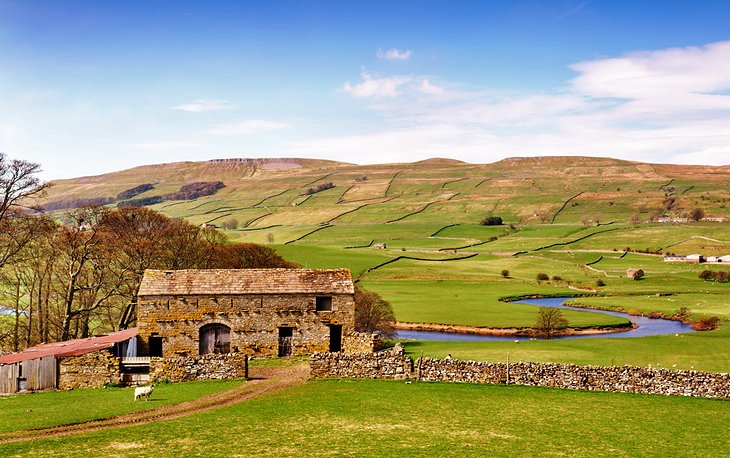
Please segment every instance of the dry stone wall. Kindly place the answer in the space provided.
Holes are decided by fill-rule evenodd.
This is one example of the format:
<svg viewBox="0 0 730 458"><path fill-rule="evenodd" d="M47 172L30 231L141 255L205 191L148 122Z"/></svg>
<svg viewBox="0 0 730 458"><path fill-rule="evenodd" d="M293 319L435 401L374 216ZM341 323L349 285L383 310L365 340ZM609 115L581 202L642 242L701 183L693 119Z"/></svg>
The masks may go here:
<svg viewBox="0 0 730 458"><path fill-rule="evenodd" d="M162 358L156 357L150 359L150 380L168 380L172 382L181 382L197 380L210 380L240 378L246 378L248 374L247 365L247 355L242 353L234 353L230 354L210 354L199 356Z"/></svg>
<svg viewBox="0 0 730 458"><path fill-rule="evenodd" d="M359 354L347 355L335 353L318 353L311 357L311 378L365 378L443 382L508 384L616 392L688 396L714 398L730 398L730 374L647 368L631 366L581 366L566 364L520 362L510 364L425 358L414 361L400 351L369 354Z"/></svg>
<svg viewBox="0 0 730 458"><path fill-rule="evenodd" d="M86 355L71 357L64 357L59 360L59 368L58 389L63 390L67 390L79 388L98 388L108 384L117 384L121 383L120 367L120 358L114 356L110 353L105 351L97 351Z"/></svg>

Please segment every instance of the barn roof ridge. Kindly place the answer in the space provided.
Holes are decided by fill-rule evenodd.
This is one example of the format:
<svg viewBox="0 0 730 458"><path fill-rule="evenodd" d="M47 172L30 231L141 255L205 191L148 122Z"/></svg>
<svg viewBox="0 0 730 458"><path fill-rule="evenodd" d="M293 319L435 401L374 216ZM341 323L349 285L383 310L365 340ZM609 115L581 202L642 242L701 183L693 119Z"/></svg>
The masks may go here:
<svg viewBox="0 0 730 458"><path fill-rule="evenodd" d="M300 269L273 268L271 269L220 269L146 270L139 288L138 297L180 295L207 295L214 294L225 295L248 294L351 294L355 291L350 269Z"/></svg>

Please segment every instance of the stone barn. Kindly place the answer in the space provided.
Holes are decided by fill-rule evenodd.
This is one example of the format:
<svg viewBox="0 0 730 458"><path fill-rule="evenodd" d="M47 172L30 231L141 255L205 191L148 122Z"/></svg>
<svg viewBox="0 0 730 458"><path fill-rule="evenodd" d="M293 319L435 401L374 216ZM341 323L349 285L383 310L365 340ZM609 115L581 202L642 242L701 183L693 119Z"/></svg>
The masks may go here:
<svg viewBox="0 0 730 458"><path fill-rule="evenodd" d="M270 357L312 354L316 352L336 351L353 352L373 351L377 342L373 336L355 332L354 286L350 271L346 269L327 270L317 269L211 269L207 270L145 270L138 294L138 324L141 350L153 357L168 359L199 357L216 354L233 354Z"/></svg>

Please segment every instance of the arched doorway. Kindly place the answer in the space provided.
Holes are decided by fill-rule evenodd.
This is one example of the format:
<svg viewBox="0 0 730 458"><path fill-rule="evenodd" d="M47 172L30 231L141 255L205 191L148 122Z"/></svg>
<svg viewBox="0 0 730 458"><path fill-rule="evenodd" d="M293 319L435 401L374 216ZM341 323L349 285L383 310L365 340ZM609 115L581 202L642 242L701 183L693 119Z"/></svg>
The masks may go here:
<svg viewBox="0 0 730 458"><path fill-rule="evenodd" d="M211 323L201 327L199 333L199 351L200 355L213 353L218 354L230 353L230 327L223 324L215 323Z"/></svg>

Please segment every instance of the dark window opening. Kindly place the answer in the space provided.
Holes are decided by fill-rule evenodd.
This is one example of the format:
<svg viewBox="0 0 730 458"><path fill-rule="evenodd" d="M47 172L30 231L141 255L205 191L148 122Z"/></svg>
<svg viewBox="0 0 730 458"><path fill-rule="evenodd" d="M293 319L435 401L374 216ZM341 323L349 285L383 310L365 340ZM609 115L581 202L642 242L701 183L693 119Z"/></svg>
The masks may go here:
<svg viewBox="0 0 730 458"><path fill-rule="evenodd" d="M200 343L199 352L201 355L213 353L220 354L230 353L230 328L222 324L214 323L212 324L207 324L200 328Z"/></svg>
<svg viewBox="0 0 730 458"><path fill-rule="evenodd" d="M342 349L342 325L329 325L330 333L329 352L340 352Z"/></svg>
<svg viewBox="0 0 730 458"><path fill-rule="evenodd" d="M163 357L163 344L162 337L156 336L151 336L149 339L149 356L154 357Z"/></svg>
<svg viewBox="0 0 730 458"><path fill-rule="evenodd" d="M317 296L316 299L316 311L332 311L332 296Z"/></svg>
<svg viewBox="0 0 730 458"><path fill-rule="evenodd" d="M292 351L293 327L279 327L279 334L278 357L287 357L292 355Z"/></svg>

